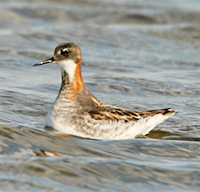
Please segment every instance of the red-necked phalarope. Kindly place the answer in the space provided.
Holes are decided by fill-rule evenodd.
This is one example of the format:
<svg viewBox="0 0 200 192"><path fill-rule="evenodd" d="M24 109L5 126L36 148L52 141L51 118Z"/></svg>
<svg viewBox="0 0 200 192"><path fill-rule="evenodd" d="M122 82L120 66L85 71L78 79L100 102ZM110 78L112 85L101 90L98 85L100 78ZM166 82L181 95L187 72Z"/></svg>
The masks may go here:
<svg viewBox="0 0 200 192"><path fill-rule="evenodd" d="M75 43L62 43L55 48L54 56L46 60L39 62L33 66L37 66L49 63L56 63L61 67L62 79L61 87L57 98L47 115L45 124L63 133L88 138L103 140L107 140L130 139L134 138L138 135L145 135L156 126L171 116L174 115L175 111L168 108L166 109L137 112L119 108L115 106L104 104L97 100L89 90L84 83L81 74L81 66L82 60L81 49Z"/></svg>

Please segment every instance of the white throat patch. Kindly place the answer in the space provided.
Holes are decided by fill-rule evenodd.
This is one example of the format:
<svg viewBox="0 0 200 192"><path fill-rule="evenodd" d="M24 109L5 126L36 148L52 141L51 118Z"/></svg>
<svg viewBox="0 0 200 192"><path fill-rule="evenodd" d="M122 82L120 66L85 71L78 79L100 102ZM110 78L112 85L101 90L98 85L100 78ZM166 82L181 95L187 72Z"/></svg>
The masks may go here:
<svg viewBox="0 0 200 192"><path fill-rule="evenodd" d="M75 74L75 72L77 65L73 60L65 60L58 62L58 64L61 68L63 74L64 70L67 74L68 72L69 77L69 81L72 82L74 78Z"/></svg>

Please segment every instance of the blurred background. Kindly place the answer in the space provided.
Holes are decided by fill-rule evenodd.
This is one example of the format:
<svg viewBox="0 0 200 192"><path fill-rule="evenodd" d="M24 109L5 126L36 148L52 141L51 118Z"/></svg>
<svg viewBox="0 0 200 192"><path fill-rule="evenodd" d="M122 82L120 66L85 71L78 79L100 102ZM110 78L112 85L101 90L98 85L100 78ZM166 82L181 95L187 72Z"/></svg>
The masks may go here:
<svg viewBox="0 0 200 192"><path fill-rule="evenodd" d="M0 105L0 190L18 191L162 191L199 191L200 185L200 124L199 120L200 110L199 96L200 92L200 4L199 0L96 0L92 1L82 0L0 0ZM33 68L32 65L53 55L54 49L57 45L64 42L74 42L81 47L83 58L82 76L85 82L96 97L102 102L137 111L165 108L170 107L178 111L176 115L154 129L147 137L124 141L93 141L79 138L63 139L48 134L44 129L44 119L56 97L60 86L60 68L54 64ZM61 158L36 157L34 152L41 149L53 151L61 155Z"/></svg>

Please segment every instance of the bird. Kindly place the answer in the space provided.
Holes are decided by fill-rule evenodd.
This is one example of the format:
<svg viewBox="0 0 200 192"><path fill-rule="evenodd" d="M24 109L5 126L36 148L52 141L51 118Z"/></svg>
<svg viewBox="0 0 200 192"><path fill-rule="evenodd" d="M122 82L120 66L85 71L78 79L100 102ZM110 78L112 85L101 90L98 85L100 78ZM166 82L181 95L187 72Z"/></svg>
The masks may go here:
<svg viewBox="0 0 200 192"><path fill-rule="evenodd" d="M124 109L111 105L102 103L93 95L84 82L81 74L82 56L81 50L79 46L72 42L60 43L55 49L54 55L50 58L34 64L33 67L55 62L61 69L61 73L62 81L58 95L47 115L45 121L45 126L55 129L60 133L76 136L88 139L103 140L119 140L134 139L138 136L147 134L156 126L175 114L176 111L170 108L155 110L143 111L141 112Z"/></svg>

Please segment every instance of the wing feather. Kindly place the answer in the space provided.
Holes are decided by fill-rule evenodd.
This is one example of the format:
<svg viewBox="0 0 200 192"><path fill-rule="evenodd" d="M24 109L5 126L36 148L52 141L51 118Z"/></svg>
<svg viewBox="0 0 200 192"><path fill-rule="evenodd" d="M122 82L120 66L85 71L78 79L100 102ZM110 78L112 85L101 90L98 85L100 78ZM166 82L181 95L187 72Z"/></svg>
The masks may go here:
<svg viewBox="0 0 200 192"><path fill-rule="evenodd" d="M91 117L97 120L124 120L126 122L133 121L137 121L141 118L139 114L136 112L121 109L110 106L104 107L106 106L102 107L101 106L101 111L99 107L98 110L94 111L90 111L89 114L90 112Z"/></svg>
<svg viewBox="0 0 200 192"><path fill-rule="evenodd" d="M137 121L142 118L145 118L159 114L165 115L166 116L170 116L174 114L176 112L170 109L170 108L158 110L154 110L141 112L137 112L121 109L111 105L104 105L106 104L99 106L98 110L94 110L89 112L89 113L91 116L93 118L97 120L124 120L125 122L134 121L136 122Z"/></svg>

